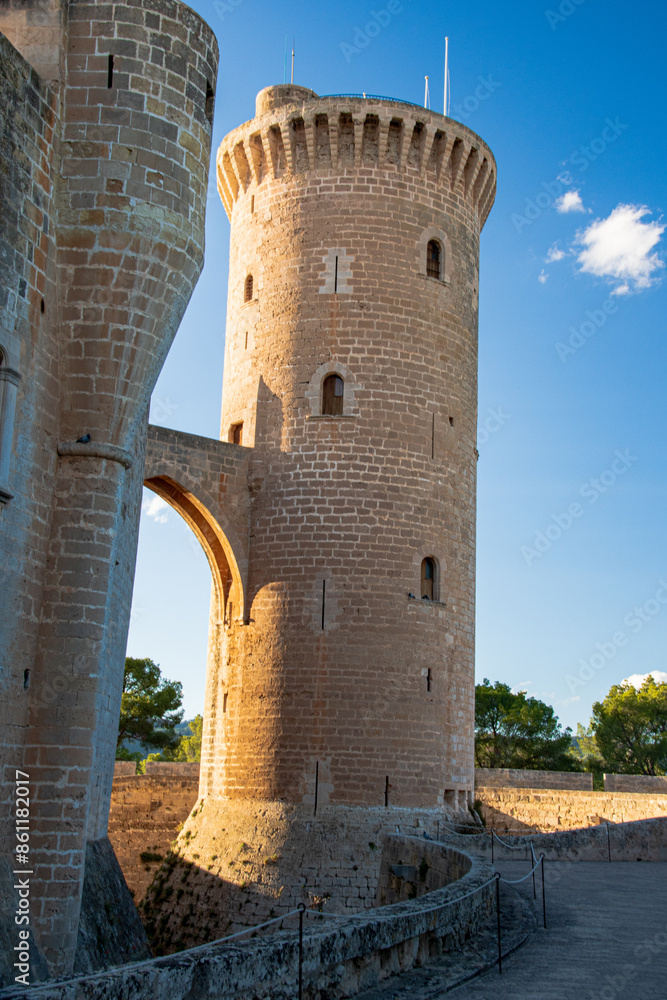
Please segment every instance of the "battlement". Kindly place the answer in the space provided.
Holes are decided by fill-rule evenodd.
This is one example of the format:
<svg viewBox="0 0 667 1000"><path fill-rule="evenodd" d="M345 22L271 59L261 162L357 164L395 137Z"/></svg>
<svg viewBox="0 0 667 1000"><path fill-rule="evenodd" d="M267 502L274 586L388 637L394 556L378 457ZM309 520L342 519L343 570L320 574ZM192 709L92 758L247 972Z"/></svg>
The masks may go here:
<svg viewBox="0 0 667 1000"><path fill-rule="evenodd" d="M310 171L320 175L336 172L361 171L384 171L415 176L465 201L477 215L481 231L495 198L496 166L493 154L480 137L464 126L436 112L400 101L381 98L338 95L319 97L305 88L284 85L265 88L257 97L258 116L228 134L221 144L217 158L218 189L229 218L237 201L255 185L259 187L266 178L290 178Z"/></svg>

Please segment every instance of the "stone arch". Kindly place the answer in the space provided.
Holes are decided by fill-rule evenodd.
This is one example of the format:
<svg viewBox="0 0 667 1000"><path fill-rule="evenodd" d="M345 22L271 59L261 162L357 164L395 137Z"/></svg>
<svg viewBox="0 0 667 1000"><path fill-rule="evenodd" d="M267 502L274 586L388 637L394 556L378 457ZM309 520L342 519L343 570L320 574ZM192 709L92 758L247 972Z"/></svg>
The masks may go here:
<svg viewBox="0 0 667 1000"><path fill-rule="evenodd" d="M232 616L243 619L245 612L245 589L242 575L233 539L234 532L230 525L221 526L219 512L217 517L212 514L210 507L201 501L191 489L167 475L154 475L144 480L144 485L158 495L174 509L190 527L201 546L211 569L218 610L218 619L230 625Z"/></svg>

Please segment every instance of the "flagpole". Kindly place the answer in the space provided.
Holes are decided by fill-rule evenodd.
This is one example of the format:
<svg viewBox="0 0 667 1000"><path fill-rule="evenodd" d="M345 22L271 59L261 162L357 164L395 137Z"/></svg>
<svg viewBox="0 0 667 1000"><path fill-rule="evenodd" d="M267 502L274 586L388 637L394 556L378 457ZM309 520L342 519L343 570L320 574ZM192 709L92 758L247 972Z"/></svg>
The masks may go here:
<svg viewBox="0 0 667 1000"><path fill-rule="evenodd" d="M448 87L448 36L445 37L445 58L444 81L444 101L443 114L447 117Z"/></svg>

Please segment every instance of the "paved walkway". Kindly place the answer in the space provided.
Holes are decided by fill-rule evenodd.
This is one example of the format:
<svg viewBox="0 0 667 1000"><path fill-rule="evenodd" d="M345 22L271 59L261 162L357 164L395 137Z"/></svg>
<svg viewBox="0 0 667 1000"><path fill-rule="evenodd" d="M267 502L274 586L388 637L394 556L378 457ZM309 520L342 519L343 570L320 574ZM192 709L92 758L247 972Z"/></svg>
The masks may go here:
<svg viewBox="0 0 667 1000"><path fill-rule="evenodd" d="M499 976L497 967L446 994L458 1000L667 1000L667 863L548 862L546 866L547 930L541 928L541 896L538 880L539 928L524 945L503 959L503 976ZM436 968L406 974L383 983L385 1000L439 1000L445 996ZM497 867L506 878L518 878L527 871L526 862L500 862ZM532 900L532 883L530 879L519 888L525 898Z"/></svg>
<svg viewBox="0 0 667 1000"><path fill-rule="evenodd" d="M667 863L550 862L546 864L547 884L547 930L539 929L524 946L505 959L502 978L495 969L451 993L458 1000L598 1000L667 1000ZM504 864L500 870L509 877L518 877L521 863Z"/></svg>

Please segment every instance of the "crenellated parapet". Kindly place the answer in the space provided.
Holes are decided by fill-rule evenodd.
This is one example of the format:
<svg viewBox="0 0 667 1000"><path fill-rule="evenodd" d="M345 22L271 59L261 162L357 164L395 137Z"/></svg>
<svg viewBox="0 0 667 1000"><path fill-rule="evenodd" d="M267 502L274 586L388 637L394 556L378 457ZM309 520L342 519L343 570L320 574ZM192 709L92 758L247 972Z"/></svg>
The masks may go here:
<svg viewBox="0 0 667 1000"><path fill-rule="evenodd" d="M400 101L373 97L336 95L321 98L306 88L285 85L266 88L257 97L257 116L227 135L218 151L217 162L218 189L229 218L237 201L254 186L260 186L268 178L288 178L308 172L321 176L354 171L380 171L407 175L466 202L477 216L481 230L495 198L496 164L490 149L474 132L457 122L433 111Z"/></svg>

